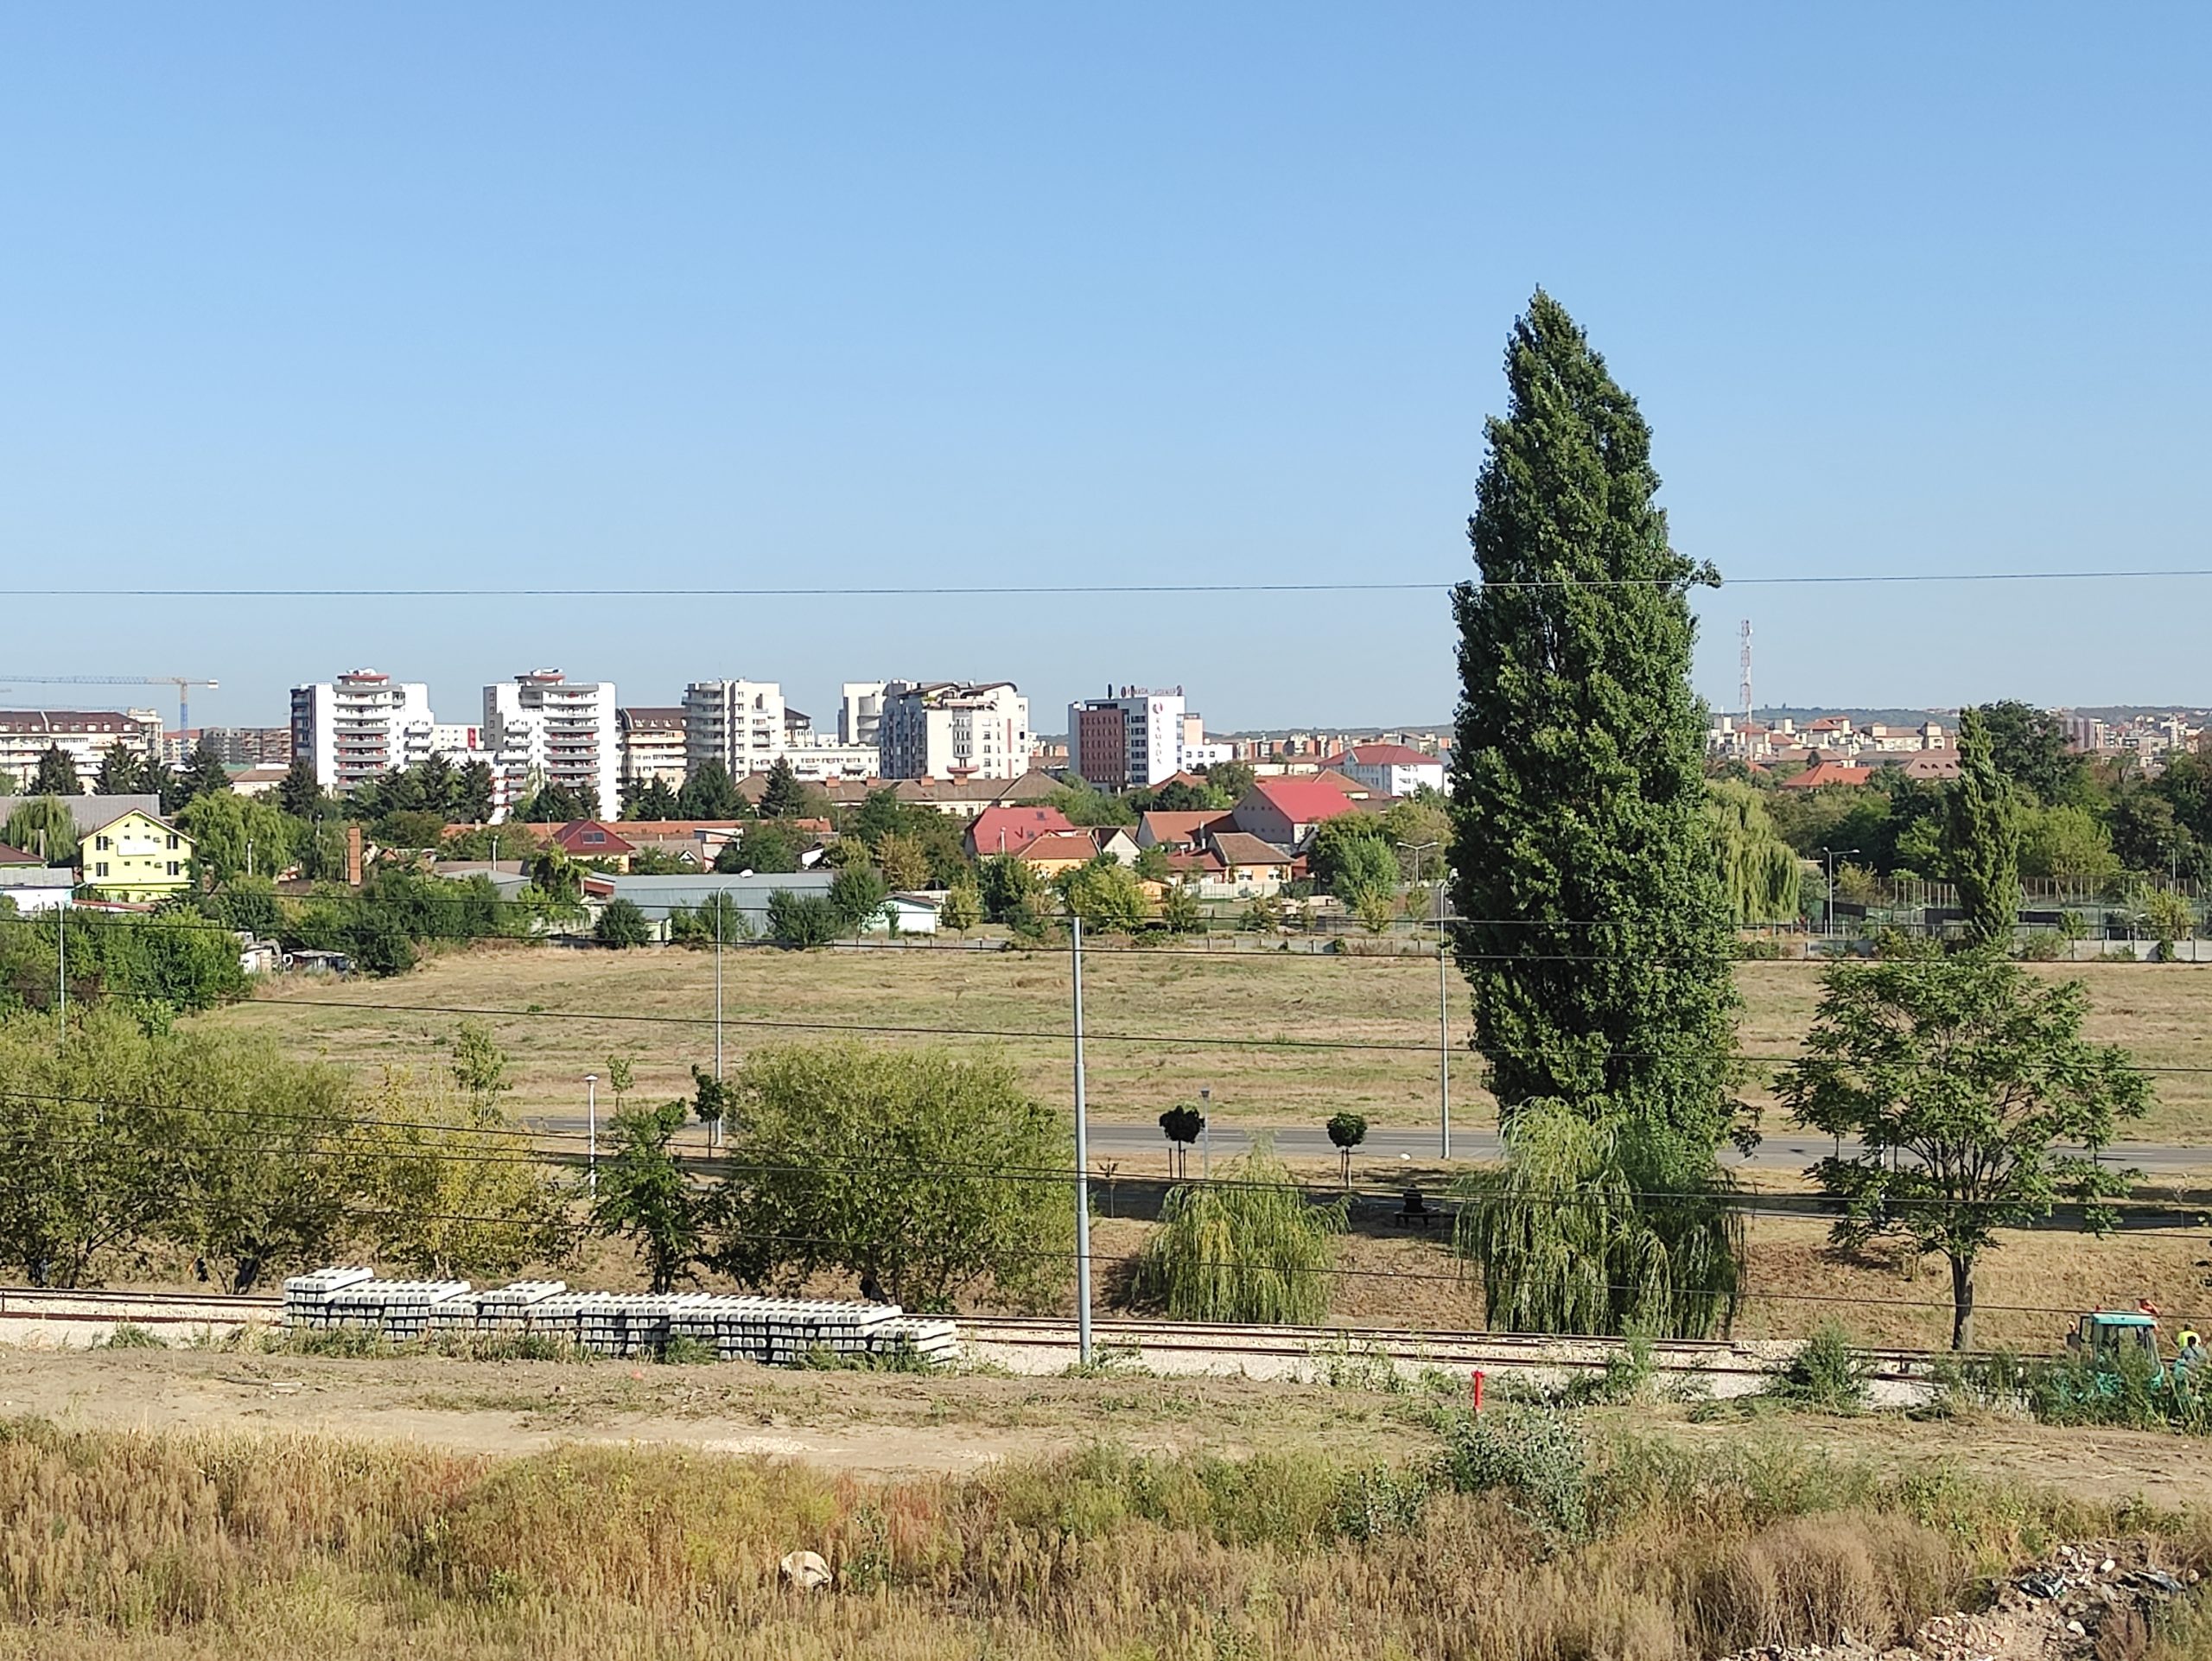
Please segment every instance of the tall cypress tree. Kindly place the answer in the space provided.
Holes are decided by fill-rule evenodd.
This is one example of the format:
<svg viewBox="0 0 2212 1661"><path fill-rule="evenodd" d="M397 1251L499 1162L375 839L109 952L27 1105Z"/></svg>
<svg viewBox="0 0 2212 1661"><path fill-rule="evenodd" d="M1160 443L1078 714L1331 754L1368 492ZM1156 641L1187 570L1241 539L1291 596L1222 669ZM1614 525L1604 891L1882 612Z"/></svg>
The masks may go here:
<svg viewBox="0 0 2212 1661"><path fill-rule="evenodd" d="M2007 782L1996 766L1990 733L1981 710L1969 708L1961 712L1959 741L1960 777L1950 792L1944 840L1947 861L1959 892L1968 937L1977 945L2011 945L2021 900L2018 820Z"/></svg>
<svg viewBox="0 0 2212 1661"><path fill-rule="evenodd" d="M1688 682L1695 628L1686 594L1719 576L1669 548L1645 422L1564 308L1540 290L1512 331L1506 353L1510 413L1487 423L1489 446L1469 531L1480 579L1455 590L1462 687L1454 754L1452 861L1460 964L1474 991L1475 1037L1507 1125L1522 1104L1548 1100L1591 1119L1623 1117L1697 1158L1710 1154L1729 1126L1736 946L1704 811L1703 717Z"/></svg>

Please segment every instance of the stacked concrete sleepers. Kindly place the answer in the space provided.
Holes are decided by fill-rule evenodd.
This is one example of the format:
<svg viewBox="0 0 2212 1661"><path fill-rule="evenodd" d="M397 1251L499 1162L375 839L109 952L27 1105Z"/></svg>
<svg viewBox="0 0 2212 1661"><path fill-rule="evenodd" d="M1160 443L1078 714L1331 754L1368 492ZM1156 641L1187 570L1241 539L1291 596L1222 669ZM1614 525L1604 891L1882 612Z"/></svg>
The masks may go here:
<svg viewBox="0 0 2212 1661"><path fill-rule="evenodd" d="M568 1291L564 1281L518 1281L501 1287L487 1289L475 1295L477 1331L490 1334L513 1334L531 1331L533 1312Z"/></svg>
<svg viewBox="0 0 2212 1661"><path fill-rule="evenodd" d="M364 1270L340 1270L288 1279L285 1289L286 1322L312 1328L348 1327L374 1329L395 1342L418 1340L435 1331L474 1331L476 1312L469 1282L461 1281L378 1280Z"/></svg>

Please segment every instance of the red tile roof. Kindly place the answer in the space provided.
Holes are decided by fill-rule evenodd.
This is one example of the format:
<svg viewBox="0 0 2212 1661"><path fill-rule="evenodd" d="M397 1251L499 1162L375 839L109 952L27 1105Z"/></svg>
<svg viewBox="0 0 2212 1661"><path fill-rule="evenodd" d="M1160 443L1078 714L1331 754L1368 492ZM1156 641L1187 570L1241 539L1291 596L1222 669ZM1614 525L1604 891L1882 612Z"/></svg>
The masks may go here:
<svg viewBox="0 0 2212 1661"><path fill-rule="evenodd" d="M41 865L45 862L36 856L9 844L0 843L0 865Z"/></svg>
<svg viewBox="0 0 2212 1661"><path fill-rule="evenodd" d="M1443 765L1441 758L1402 744L1373 743L1355 745L1337 756L1327 758L1325 766L1338 768L1350 762L1365 766L1390 766Z"/></svg>
<svg viewBox="0 0 2212 1661"><path fill-rule="evenodd" d="M1142 814L1140 829L1148 830L1156 843L1194 843L1209 829L1217 824L1225 826L1232 816L1229 812L1217 810L1179 811L1154 810Z"/></svg>
<svg viewBox="0 0 2212 1661"><path fill-rule="evenodd" d="M1352 803L1339 786L1319 778L1288 776L1259 780L1253 791L1265 799L1268 805L1294 824L1319 823L1352 811Z"/></svg>
<svg viewBox="0 0 2212 1661"><path fill-rule="evenodd" d="M1803 773L1783 781L1781 787L1804 790L1834 786L1863 786L1871 780L1872 768L1848 766L1821 758Z"/></svg>
<svg viewBox="0 0 2212 1661"><path fill-rule="evenodd" d="M968 834L969 847L979 856L1016 851L1042 834L1074 830L1073 824L1058 808L1047 805L1024 806L1000 805L985 808L971 823Z"/></svg>
<svg viewBox="0 0 2212 1661"><path fill-rule="evenodd" d="M1071 830L1047 833L1033 837L1016 851L1016 856L1026 862L1065 861L1088 862L1098 853L1097 841L1090 830Z"/></svg>

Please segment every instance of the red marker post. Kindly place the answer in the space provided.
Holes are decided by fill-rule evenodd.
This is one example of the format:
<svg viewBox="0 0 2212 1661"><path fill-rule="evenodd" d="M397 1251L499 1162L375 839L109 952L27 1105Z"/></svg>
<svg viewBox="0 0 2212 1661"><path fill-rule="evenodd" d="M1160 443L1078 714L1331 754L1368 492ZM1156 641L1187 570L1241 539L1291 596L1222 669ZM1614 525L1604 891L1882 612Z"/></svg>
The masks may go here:
<svg viewBox="0 0 2212 1661"><path fill-rule="evenodd" d="M1471 1410L1478 1416L1483 1408L1485 1380L1484 1369L1477 1368L1472 1371L1471 1377Z"/></svg>

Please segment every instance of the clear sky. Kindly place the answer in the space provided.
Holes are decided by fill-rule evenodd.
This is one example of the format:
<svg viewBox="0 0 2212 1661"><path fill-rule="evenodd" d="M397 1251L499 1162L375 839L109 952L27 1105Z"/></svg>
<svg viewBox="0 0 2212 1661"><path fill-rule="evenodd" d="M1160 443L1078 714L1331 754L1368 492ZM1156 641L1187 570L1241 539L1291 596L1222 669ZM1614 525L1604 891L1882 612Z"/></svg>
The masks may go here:
<svg viewBox="0 0 2212 1661"><path fill-rule="evenodd" d="M1652 421L1675 542L1733 575L2212 566L2204 502L2212 443L2212 13L2203 7L1512 5L989 6L16 6L0 19L0 580L126 586L1010 583L1454 579L1508 323L1540 282L1581 319ZM1120 599L260 601L0 601L0 672L215 675L194 719L279 722L285 686L361 664L429 681L442 717L468 719L483 682L543 664L664 703L698 677L772 678L821 717L848 677L1012 677L1052 731L1066 699L1115 682L1181 683L1215 727L1441 720L1455 690L1442 593ZM1706 599L1698 690L1732 704L1738 619L1755 620L1760 700L1923 705L2014 694L2044 703L2212 702L2202 633L2212 580L1969 588L1748 588Z"/></svg>

